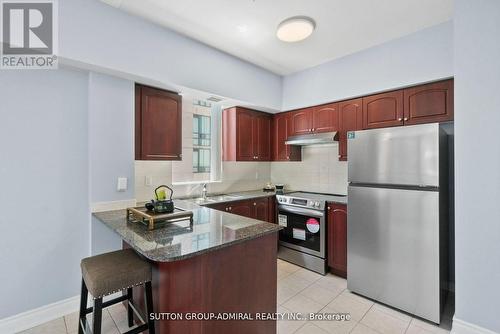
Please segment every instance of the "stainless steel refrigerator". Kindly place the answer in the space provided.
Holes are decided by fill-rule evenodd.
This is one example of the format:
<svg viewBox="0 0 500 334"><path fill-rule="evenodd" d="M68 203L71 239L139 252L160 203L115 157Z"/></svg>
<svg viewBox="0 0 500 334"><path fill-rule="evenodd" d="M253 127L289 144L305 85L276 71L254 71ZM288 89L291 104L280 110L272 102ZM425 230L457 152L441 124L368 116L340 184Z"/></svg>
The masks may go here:
<svg viewBox="0 0 500 334"><path fill-rule="evenodd" d="M447 241L448 191L447 136L438 124L419 125L358 131L348 133L348 265L347 284L349 290L439 324L447 275Z"/></svg>

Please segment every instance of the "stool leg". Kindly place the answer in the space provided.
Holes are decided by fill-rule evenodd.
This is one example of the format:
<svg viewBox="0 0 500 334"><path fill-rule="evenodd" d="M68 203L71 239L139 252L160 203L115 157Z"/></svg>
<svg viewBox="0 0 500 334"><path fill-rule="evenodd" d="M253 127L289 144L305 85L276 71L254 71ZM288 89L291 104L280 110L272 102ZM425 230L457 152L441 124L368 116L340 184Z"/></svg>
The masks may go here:
<svg viewBox="0 0 500 334"><path fill-rule="evenodd" d="M102 297L94 300L93 321L93 334L101 334L102 311Z"/></svg>
<svg viewBox="0 0 500 334"><path fill-rule="evenodd" d="M133 290L132 288L128 288L127 291L127 295L128 301L127 310L128 326L130 327L134 326L134 315L133 310L130 304L130 303L133 299Z"/></svg>
<svg viewBox="0 0 500 334"><path fill-rule="evenodd" d="M78 325L78 334L84 334L83 328L82 327L80 323L81 323L81 319L85 319L86 317L87 302L88 294L88 290L85 283L83 279L82 278L81 294L80 307ZM83 321L83 325L87 322Z"/></svg>
<svg viewBox="0 0 500 334"><path fill-rule="evenodd" d="M155 324L153 319L151 319L150 314L154 312L153 309L152 287L152 286L151 282L146 282L145 285L146 302L147 318L148 328L149 334L155 334Z"/></svg>

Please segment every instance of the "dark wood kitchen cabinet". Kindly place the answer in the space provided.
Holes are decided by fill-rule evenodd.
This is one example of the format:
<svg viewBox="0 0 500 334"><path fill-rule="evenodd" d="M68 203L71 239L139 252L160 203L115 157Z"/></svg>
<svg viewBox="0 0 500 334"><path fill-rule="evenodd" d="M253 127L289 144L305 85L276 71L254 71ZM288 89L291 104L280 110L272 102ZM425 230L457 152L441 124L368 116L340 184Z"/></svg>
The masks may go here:
<svg viewBox="0 0 500 334"><path fill-rule="evenodd" d="M327 254L328 258L327 261L332 273L342 277L347 277L347 206L343 204L332 203L328 203L327 227L328 231L327 236Z"/></svg>
<svg viewBox="0 0 500 334"><path fill-rule="evenodd" d="M291 113L282 113L274 115L273 121L273 148L272 157L273 161L301 161L301 146L296 146L286 145L285 143L288 138L291 134Z"/></svg>
<svg viewBox="0 0 500 334"><path fill-rule="evenodd" d="M274 222L274 208L270 207L274 205L274 197L270 196L271 197L265 197L235 201L224 203L219 203L206 206L216 210L223 211L242 216L269 222Z"/></svg>
<svg viewBox="0 0 500 334"><path fill-rule="evenodd" d="M365 129L382 128L403 125L404 112L403 111L403 91L401 90L396 91L373 95L363 98L363 128Z"/></svg>
<svg viewBox="0 0 500 334"><path fill-rule="evenodd" d="M224 161L271 161L271 134L272 116L268 114L240 107L235 107L223 110L222 125L222 157Z"/></svg>
<svg viewBox="0 0 500 334"><path fill-rule="evenodd" d="M182 160L182 97L175 93L163 90L136 84L135 91L135 160Z"/></svg>
<svg viewBox="0 0 500 334"><path fill-rule="evenodd" d="M338 103L333 103L314 107L312 109L312 132L315 133L329 132L338 131L339 127Z"/></svg>
<svg viewBox="0 0 500 334"><path fill-rule="evenodd" d="M338 103L331 103L329 104L301 109L291 112L291 135L300 135L314 133L330 132L338 130Z"/></svg>
<svg viewBox="0 0 500 334"><path fill-rule="evenodd" d="M343 161L347 161L347 131L354 131L363 129L363 125L362 100L361 98L351 100L343 101L339 103L339 132L338 136L339 140L339 160Z"/></svg>
<svg viewBox="0 0 500 334"><path fill-rule="evenodd" d="M454 80L449 80L422 85L410 88L404 89L404 125L410 125L421 124L425 123L444 122L453 120L453 86Z"/></svg>
<svg viewBox="0 0 500 334"><path fill-rule="evenodd" d="M290 113L291 131L291 135L300 135L307 134L312 132L312 108L305 108L294 111Z"/></svg>

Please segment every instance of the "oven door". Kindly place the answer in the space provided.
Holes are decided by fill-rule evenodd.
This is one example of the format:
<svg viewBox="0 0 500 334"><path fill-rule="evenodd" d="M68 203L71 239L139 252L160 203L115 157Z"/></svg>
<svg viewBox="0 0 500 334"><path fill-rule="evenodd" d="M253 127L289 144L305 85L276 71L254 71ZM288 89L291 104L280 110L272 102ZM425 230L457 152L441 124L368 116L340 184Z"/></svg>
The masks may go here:
<svg viewBox="0 0 500 334"><path fill-rule="evenodd" d="M278 205L278 224L284 228L279 233L280 244L284 246L323 258L325 257L325 216L324 212L304 208L300 208L284 205Z"/></svg>

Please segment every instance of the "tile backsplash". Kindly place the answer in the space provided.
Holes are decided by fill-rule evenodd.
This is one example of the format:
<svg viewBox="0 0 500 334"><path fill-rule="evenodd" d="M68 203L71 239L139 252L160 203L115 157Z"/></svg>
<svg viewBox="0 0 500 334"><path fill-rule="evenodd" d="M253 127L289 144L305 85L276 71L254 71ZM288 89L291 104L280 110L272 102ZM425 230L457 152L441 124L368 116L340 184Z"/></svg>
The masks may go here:
<svg viewBox="0 0 500 334"><path fill-rule="evenodd" d="M222 167L221 180L213 183L208 183L207 188L209 193L221 193L242 191L260 189L271 179L271 165L267 162L223 162ZM154 188L161 184L172 185L172 162L168 161L135 161L135 183L136 197L137 201L145 201L152 199ZM173 187L175 197L197 196L201 195L202 184L174 184ZM146 186L146 177L152 177L152 186Z"/></svg>
<svg viewBox="0 0 500 334"><path fill-rule="evenodd" d="M302 149L302 161L298 162L271 162L271 179L273 183L284 183L286 189L347 195L347 162L338 161L338 144L327 145L305 146Z"/></svg>
<svg viewBox="0 0 500 334"><path fill-rule="evenodd" d="M261 189L267 182L284 183L287 189L326 193L347 194L347 162L338 162L338 145L328 145L308 146L302 148L302 162L222 162L221 180L207 185L209 193L222 193ZM145 201L152 198L155 187L161 184L172 185L172 169L173 163L169 161L135 161L135 182L136 200ZM201 184L175 184L173 188L175 197L196 196L201 195ZM146 186L146 177L152 177L152 186Z"/></svg>

